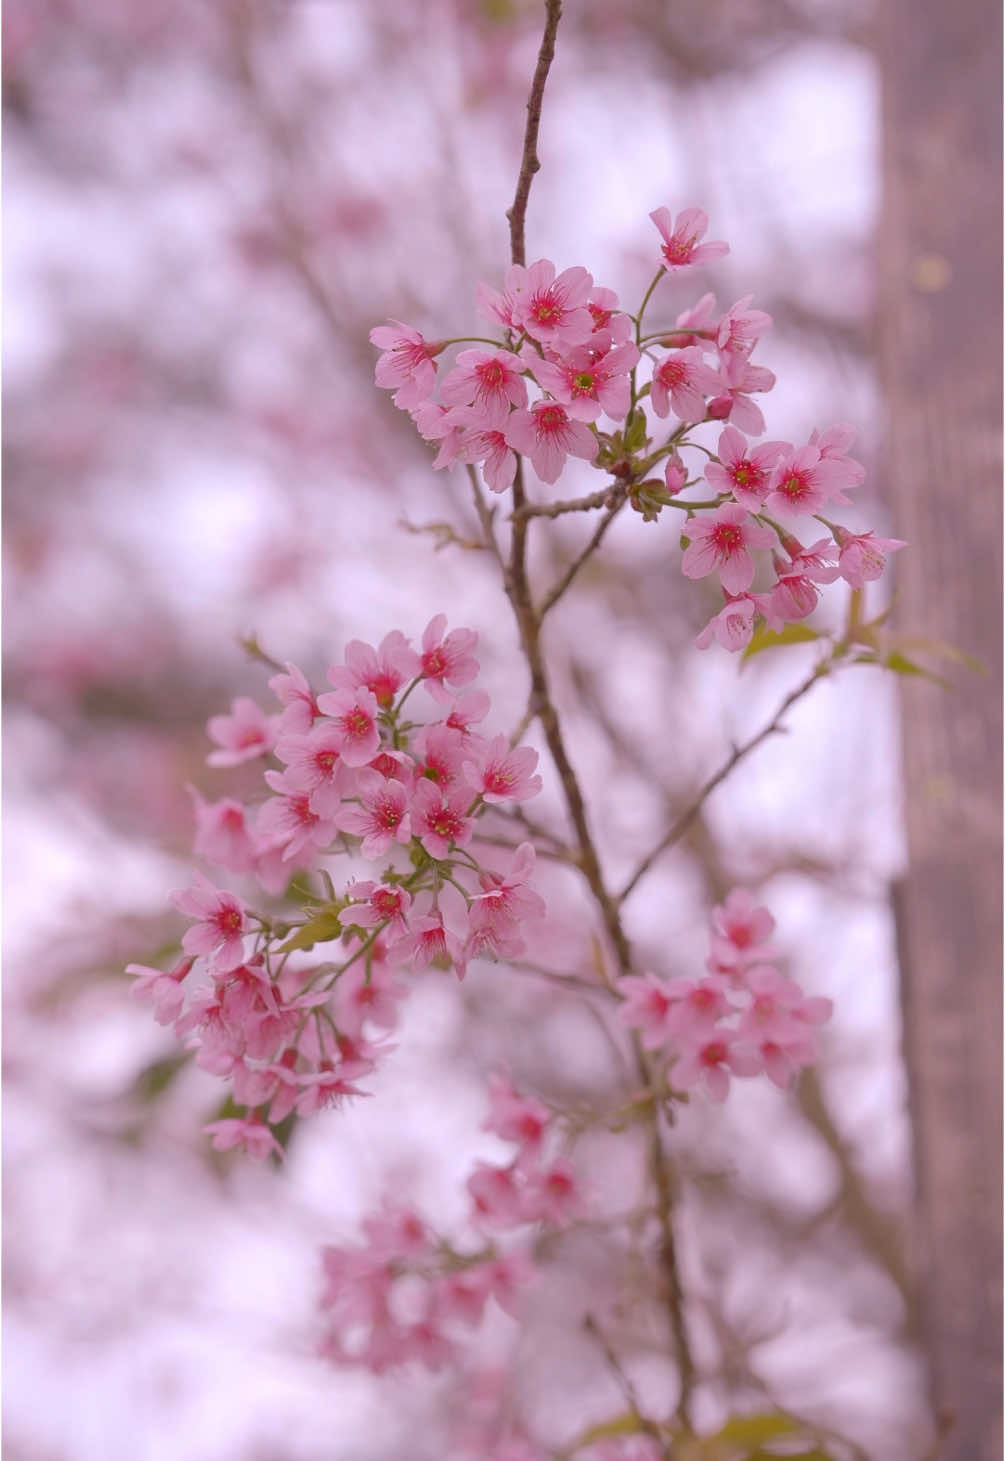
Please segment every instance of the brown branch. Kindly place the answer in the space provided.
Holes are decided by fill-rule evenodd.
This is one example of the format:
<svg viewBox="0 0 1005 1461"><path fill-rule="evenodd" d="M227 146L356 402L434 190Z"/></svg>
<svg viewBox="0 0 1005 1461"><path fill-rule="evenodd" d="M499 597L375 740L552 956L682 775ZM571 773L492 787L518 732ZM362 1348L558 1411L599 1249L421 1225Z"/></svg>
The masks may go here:
<svg viewBox="0 0 1005 1461"><path fill-rule="evenodd" d="M833 656L817 665L810 676L786 697L770 723L748 741L734 748L730 756L717 771L702 787L692 803L676 820L662 839L640 863L615 900L619 906L625 901L658 858L679 840L700 812L706 800L744 758L771 735L783 729L781 722L787 711L830 671L833 661Z"/></svg>
<svg viewBox="0 0 1005 1461"><path fill-rule="evenodd" d="M527 107L527 120L521 162L513 204L506 214L510 227L511 259L514 264L524 265L526 261L525 242L525 221L532 179L541 166L537 153L537 145L545 86L554 55L556 34L561 14L561 0L545 0L546 21Z"/></svg>
<svg viewBox="0 0 1005 1461"><path fill-rule="evenodd" d="M589 495L576 499L559 500L544 504L525 503L520 510L520 515L525 518L536 517L555 518L566 513L589 510L612 505L612 498L616 498L618 487L614 484Z"/></svg>
<svg viewBox="0 0 1005 1461"><path fill-rule="evenodd" d="M598 547L614 519L623 508L626 498L623 496L612 506L601 520L584 549L569 566L561 577L546 594L538 614L543 618L565 593L582 568Z"/></svg>

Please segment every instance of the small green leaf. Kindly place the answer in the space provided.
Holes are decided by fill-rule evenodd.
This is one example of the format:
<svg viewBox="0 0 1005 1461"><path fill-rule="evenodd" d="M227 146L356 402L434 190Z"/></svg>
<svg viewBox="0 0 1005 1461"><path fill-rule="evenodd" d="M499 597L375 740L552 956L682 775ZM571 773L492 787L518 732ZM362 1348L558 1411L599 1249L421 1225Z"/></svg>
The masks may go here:
<svg viewBox="0 0 1005 1461"><path fill-rule="evenodd" d="M625 447L629 453L641 451L646 445L648 437L645 413L638 409L624 435Z"/></svg>
<svg viewBox="0 0 1005 1461"><path fill-rule="evenodd" d="M952 689L951 683L943 677L916 664L897 651L891 651L882 662L885 667L900 675L921 677L929 680L945 689Z"/></svg>
<svg viewBox="0 0 1005 1461"><path fill-rule="evenodd" d="M152 1104L170 1086L181 1071L190 1063L191 1056L188 1052L173 1055L153 1061L142 1068L133 1082L131 1093L145 1104Z"/></svg>
<svg viewBox="0 0 1005 1461"><path fill-rule="evenodd" d="M801 1429L800 1425L790 1417L780 1412L734 1417L709 1439L738 1446L759 1447L762 1443L793 1434Z"/></svg>
<svg viewBox="0 0 1005 1461"><path fill-rule="evenodd" d="M280 952L287 953L297 950L310 950L317 944L335 939L342 931L339 905L332 905L324 908L312 917L281 945Z"/></svg>
<svg viewBox="0 0 1005 1461"><path fill-rule="evenodd" d="M742 663L766 650L792 644L814 642L824 637L819 631L802 622L789 623L780 631L772 631L763 625L755 630L749 643L742 655Z"/></svg>

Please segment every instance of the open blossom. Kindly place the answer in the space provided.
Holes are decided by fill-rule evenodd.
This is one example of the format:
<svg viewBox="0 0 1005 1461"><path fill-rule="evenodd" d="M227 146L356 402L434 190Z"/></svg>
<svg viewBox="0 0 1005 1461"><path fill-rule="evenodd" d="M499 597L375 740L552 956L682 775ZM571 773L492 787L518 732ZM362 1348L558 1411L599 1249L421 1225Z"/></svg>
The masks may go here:
<svg viewBox="0 0 1005 1461"><path fill-rule="evenodd" d="M722 241L699 242L707 231L709 222L707 213L699 208L684 209L678 216L675 224L668 207L662 206L648 215L657 228L663 241L661 251L665 269L674 270L693 265L707 263L729 253L729 245Z"/></svg>
<svg viewBox="0 0 1005 1461"><path fill-rule="evenodd" d="M500 349L492 351L479 350L460 351L455 368L446 375L440 386L440 399L446 407L473 406L497 419L499 412L504 418L510 407L524 407L527 401L527 388L522 376L523 364L512 352Z"/></svg>
<svg viewBox="0 0 1005 1461"><path fill-rule="evenodd" d="M319 814L312 805L310 792L304 789L290 772L265 772L265 780L277 795L265 802L260 810L256 829L260 836L283 847L282 861L305 860L308 866L313 862L317 851L328 846L336 836L337 824L333 816Z"/></svg>
<svg viewBox="0 0 1005 1461"><path fill-rule="evenodd" d="M765 505L770 512L789 517L818 513L830 501L845 502L842 489L858 485L858 464L830 457L824 457L818 446L809 444L801 448L788 447L774 468Z"/></svg>
<svg viewBox="0 0 1005 1461"><path fill-rule="evenodd" d="M702 350L694 345L671 353L655 366L651 387L651 396L654 413L664 419L671 408L680 420L689 424L702 421L706 414L706 396L713 395L721 389L722 381L718 373L705 364Z"/></svg>
<svg viewBox="0 0 1005 1461"><path fill-rule="evenodd" d="M732 890L722 904L715 907L712 912L711 967L730 969L752 963L762 963L775 952L767 945L775 927L775 920L769 909L758 904L748 889L737 888Z"/></svg>
<svg viewBox="0 0 1005 1461"><path fill-rule="evenodd" d="M268 716L251 698L239 697L232 702L231 714L211 717L207 725L209 735L222 749L212 752L208 758L208 764L218 767L230 767L255 758L270 751L275 743L278 727L278 717Z"/></svg>
<svg viewBox="0 0 1005 1461"><path fill-rule="evenodd" d="M760 509L768 492L772 469L787 445L782 442L768 442L749 449L745 437L734 426L728 425L721 433L717 448L718 462L709 462L705 469L706 480L717 493L731 493L739 504L754 513Z"/></svg>
<svg viewBox="0 0 1005 1461"><path fill-rule="evenodd" d="M222 972L232 970L242 963L244 955L243 937L247 926L244 905L236 895L218 889L202 874L195 871L191 888L170 893L171 901L181 913L199 920L183 935L182 946L187 953L198 956L211 956L214 969Z"/></svg>
<svg viewBox="0 0 1005 1461"><path fill-rule="evenodd" d="M695 648L706 649L711 645L713 638L728 652L738 652L746 648L753 636L754 620L760 606L760 596L743 594L728 598L724 606L708 623L695 640Z"/></svg>
<svg viewBox="0 0 1005 1461"><path fill-rule="evenodd" d="M586 424L572 419L566 409L558 402L547 400L535 404L530 411L520 410L512 413L504 433L507 442L517 451L529 456L540 481L550 484L555 482L563 470L567 455L573 455L592 462L597 452L597 440Z"/></svg>
<svg viewBox="0 0 1005 1461"><path fill-rule="evenodd" d="M195 956L189 956L181 960L168 972L136 964L128 964L125 971L136 978L129 992L133 997L150 1000L154 1007L154 1017L160 1025L171 1025L179 1016L184 1004L183 982L195 963Z"/></svg>
<svg viewBox="0 0 1005 1461"><path fill-rule="evenodd" d="M650 973L639 976L631 976L620 979L618 988L624 999L617 1013L621 1023L639 1031L643 1047L650 1050L658 1049L664 1044L667 1033L667 1019L673 1004L673 999L667 982Z"/></svg>
<svg viewBox="0 0 1005 1461"><path fill-rule="evenodd" d="M288 766L290 786L308 793L310 809L320 817L334 820L351 785L351 776L340 756L345 737L340 727L326 720L316 725L304 735L281 736L276 747L276 756Z"/></svg>
<svg viewBox="0 0 1005 1461"><path fill-rule="evenodd" d="M566 407L570 417L579 421L595 421L602 412L614 420L625 419L630 405L630 372L639 360L639 350L632 341L611 347L611 337L594 333L587 345L573 348L560 358L538 358L529 346L524 357L539 384Z"/></svg>
<svg viewBox="0 0 1005 1461"><path fill-rule="evenodd" d="M365 766L376 756L380 748L380 739L377 721L378 703L371 691L363 687L353 690L339 690L326 693L318 697L318 704L325 716L329 717L338 733L339 755L346 766L354 768Z"/></svg>
<svg viewBox="0 0 1005 1461"><path fill-rule="evenodd" d="M745 1077L757 1074L761 1068L761 1059L745 1046L735 1030L720 1026L712 1032L695 1029L682 1047L679 1057L672 1066L670 1078L674 1088L686 1090L700 1084L712 1099L718 1102L724 1101L728 1095L731 1075Z"/></svg>
<svg viewBox="0 0 1005 1461"><path fill-rule="evenodd" d="M525 800L536 795L542 787L541 777L533 774L538 761L538 752L532 748L523 746L510 750L507 737L500 735L472 749L470 759L464 762L464 770L470 784L490 804Z"/></svg>
<svg viewBox="0 0 1005 1461"><path fill-rule="evenodd" d="M193 846L195 854L234 872L246 872L253 866L258 850L256 842L248 826L245 807L235 799L225 798L213 803L207 803L195 788L189 788L194 804L196 819L196 831Z"/></svg>
<svg viewBox="0 0 1005 1461"><path fill-rule="evenodd" d="M375 368L375 383L382 388L394 390L393 403L401 409L409 409L426 400L434 390L436 367L433 360L444 347L440 344L427 342L417 330L399 321L394 321L389 325L378 326L370 331L369 340L382 351Z"/></svg>
<svg viewBox="0 0 1005 1461"><path fill-rule="evenodd" d="M281 734L305 733L320 714L312 689L302 671L295 665L288 662L285 667L285 671L270 678L268 685L284 708L279 720L279 730Z"/></svg>
<svg viewBox="0 0 1005 1461"><path fill-rule="evenodd" d="M586 304L593 287L592 277L583 266L575 266L556 275L555 264L543 258L525 268L519 265L512 265L506 274L506 288L514 297L513 322L539 342L558 348L566 348L585 343L593 331L594 321Z"/></svg>
<svg viewBox="0 0 1005 1461"><path fill-rule="evenodd" d="M690 542L683 556L682 570L687 577L700 578L718 569L724 590L731 594L742 594L749 588L754 578L755 566L749 550L769 547L775 540L773 532L753 520L743 507L726 504L713 513L700 515L689 520L686 529Z"/></svg>
<svg viewBox="0 0 1005 1461"><path fill-rule="evenodd" d="M368 971L364 963L360 960L340 975L336 985L334 999L334 1017L339 1030L353 1038L361 1036L364 1023L368 1021L385 1030L392 1030L398 1022L397 1004L408 995L406 986L387 969L376 964Z"/></svg>
<svg viewBox="0 0 1005 1461"><path fill-rule="evenodd" d="M390 708L399 689L418 673L419 660L401 631L395 630L386 635L377 648L357 640L350 641L346 646L343 665L331 665L326 675L334 689L352 691L363 688L371 692L381 710Z"/></svg>
<svg viewBox="0 0 1005 1461"><path fill-rule="evenodd" d="M227 1150L239 1148L247 1153L252 1159L260 1161L273 1154L281 1159L284 1155L282 1148L268 1127L261 1121L251 1118L238 1119L228 1118L211 1123L203 1127L203 1131L211 1136L211 1145L218 1150Z"/></svg>
<svg viewBox="0 0 1005 1461"><path fill-rule="evenodd" d="M748 295L733 305L719 321L715 340L720 351L749 355L757 341L773 324L771 316L764 311L748 309L753 296Z"/></svg>
<svg viewBox="0 0 1005 1461"><path fill-rule="evenodd" d="M762 435L767 426L762 411L750 398L751 394L770 391L777 381L774 373L765 367L752 364L745 354L725 352L720 355L720 367L725 390L708 403L708 414L714 419L729 420L747 434L757 436Z"/></svg>
<svg viewBox="0 0 1005 1461"><path fill-rule="evenodd" d="M607 332L615 345L623 344L632 337L633 323L629 315L618 309L618 296L613 290L599 286L594 286L586 303L593 321L594 333Z"/></svg>
<svg viewBox="0 0 1005 1461"><path fill-rule="evenodd" d="M483 410L473 406L454 407L449 414L461 434L461 455L466 463L482 463L482 472L487 486L493 492L502 493L512 486L516 473L517 459L501 428L506 416L501 417L499 425L493 425Z"/></svg>
<svg viewBox="0 0 1005 1461"><path fill-rule="evenodd" d="M472 651L477 647L478 634L470 629L456 629L445 635L447 620L446 614L437 614L428 624L423 634L421 644L420 671L426 687L435 698L442 701L449 699L445 687L459 687L467 684L477 676L479 665Z"/></svg>
<svg viewBox="0 0 1005 1461"><path fill-rule="evenodd" d="M428 780L422 780L416 787L411 806L412 831L430 856L439 859L446 857L452 844L461 847L467 845L472 836L472 821L465 813L471 798L468 789L462 786L458 791L445 798L438 787Z"/></svg>
<svg viewBox="0 0 1005 1461"><path fill-rule="evenodd" d="M867 581L874 581L880 577L885 567L887 556L906 545L904 541L878 538L870 531L863 534L853 534L839 526L834 531L840 550L838 565L839 574L853 589L862 589Z"/></svg>
<svg viewBox="0 0 1005 1461"><path fill-rule="evenodd" d="M387 779L372 771L361 770L355 782L360 805L346 807L338 814L339 829L362 838L362 853L367 859L375 860L385 855L393 842L404 843L410 839L411 833L407 791L400 782Z"/></svg>

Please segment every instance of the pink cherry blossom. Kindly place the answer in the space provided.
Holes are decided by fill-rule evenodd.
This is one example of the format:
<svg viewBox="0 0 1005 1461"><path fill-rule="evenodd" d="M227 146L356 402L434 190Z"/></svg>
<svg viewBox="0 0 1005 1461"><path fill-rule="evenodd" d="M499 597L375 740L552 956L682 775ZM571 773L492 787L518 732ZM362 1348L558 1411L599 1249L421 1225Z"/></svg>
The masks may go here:
<svg viewBox="0 0 1005 1461"><path fill-rule="evenodd" d="M715 340L719 350L748 356L761 336L773 325L772 317L764 311L747 309L753 297L748 295L730 307L719 323Z"/></svg>
<svg viewBox="0 0 1005 1461"><path fill-rule="evenodd" d="M211 1145L218 1150L229 1150L236 1147L246 1152L252 1159L261 1161L271 1155L281 1158L285 1155L282 1148L268 1127L260 1121L253 1119L240 1119L228 1118L205 1125L202 1130L211 1136Z"/></svg>
<svg viewBox="0 0 1005 1461"><path fill-rule="evenodd" d="M690 542L683 555L682 570L687 577L701 578L717 569L725 592L735 595L742 594L751 587L756 566L750 554L751 549L769 547L775 540L773 532L759 524L739 505L726 504L713 513L700 515L689 520L686 529Z"/></svg>
<svg viewBox="0 0 1005 1461"><path fill-rule="evenodd" d="M567 456L573 455L592 462L597 453L597 440L586 424L572 419L566 409L559 403L548 400L536 403L530 411L518 410L511 414L504 433L506 441L517 451L529 456L540 481L550 484L555 482L563 470Z"/></svg>
<svg viewBox="0 0 1005 1461"><path fill-rule="evenodd" d="M887 556L907 545L903 540L884 539L876 537L872 531L855 535L839 526L834 529L839 548L838 573L853 589L863 589L866 582L878 579L884 570Z"/></svg>
<svg viewBox="0 0 1005 1461"><path fill-rule="evenodd" d="M321 815L312 808L310 793L301 787L296 778L289 771L282 773L270 771L265 773L267 784L278 794L264 803L259 813L257 831L263 837L283 846L283 862L306 859L307 865L313 861L317 851L330 845L338 832L335 817Z"/></svg>
<svg viewBox="0 0 1005 1461"><path fill-rule="evenodd" d="M309 730L313 722L320 714L312 689L302 671L291 663L286 663L285 672L269 678L268 685L284 708L279 720L279 731L283 734L303 734Z"/></svg>
<svg viewBox="0 0 1005 1461"><path fill-rule="evenodd" d="M468 684L478 674L479 664L473 653L478 641L477 632L462 627L446 635L447 616L439 613L429 622L422 636L421 663L420 667L426 688L439 700L446 701L450 698L446 692L447 685L454 688Z"/></svg>
<svg viewBox="0 0 1005 1461"><path fill-rule="evenodd" d="M817 446L808 445L798 449L791 447L784 451L773 471L765 505L770 512L787 517L793 517L818 513L831 501L844 502L842 488L853 484L854 472L849 469L854 465L823 457Z"/></svg>
<svg viewBox="0 0 1005 1461"><path fill-rule="evenodd" d="M571 419L586 422L595 421L602 412L614 420L624 420L630 405L630 372L639 360L639 349L631 342L611 347L611 337L594 333L587 345L572 348L559 359L540 359L528 348L525 358L539 384L565 406Z"/></svg>
<svg viewBox="0 0 1005 1461"><path fill-rule="evenodd" d="M512 486L516 473L517 457L509 445L502 429L503 419L497 426L487 422L484 413L476 407L455 407L449 414L461 433L461 454L465 462L481 463L485 483L492 492L502 493Z"/></svg>
<svg viewBox="0 0 1005 1461"><path fill-rule="evenodd" d="M243 936L247 927L244 904L234 894L219 890L200 873L194 872L191 888L174 891L169 896L175 907L184 914L199 921L183 935L182 945L186 952L198 956L211 956L213 967L223 972L236 968L244 958Z"/></svg>
<svg viewBox="0 0 1005 1461"><path fill-rule="evenodd" d="M361 960L340 975L335 987L334 1002L334 1018L340 1030L356 1039L362 1034L364 1023L368 1021L385 1030L394 1029L398 1020L397 1004L408 994L407 987L387 969L376 966L368 970Z"/></svg>
<svg viewBox="0 0 1005 1461"><path fill-rule="evenodd" d="M381 747L377 721L378 705L376 698L370 690L361 687L354 690L338 690L318 696L318 704L324 715L330 718L339 733L339 753L345 765L354 768L365 766L375 757Z"/></svg>
<svg viewBox="0 0 1005 1461"><path fill-rule="evenodd" d="M740 1042L736 1032L723 1026L711 1032L695 1031L691 1039L682 1043L681 1052L671 1069L670 1080L674 1088L688 1090L697 1085L703 1086L707 1094L716 1102L723 1102L728 1095L731 1075L752 1076L761 1069L761 1060Z"/></svg>
<svg viewBox="0 0 1005 1461"><path fill-rule="evenodd" d="M706 212L699 208L684 209L678 216L675 225L668 207L662 206L648 214L657 228L663 241L661 252L665 268L672 271L697 264L704 264L729 254L729 245L722 241L698 242L707 231L709 222Z"/></svg>
<svg viewBox="0 0 1005 1461"><path fill-rule="evenodd" d="M688 347L673 352L655 366L651 387L651 396L654 413L661 418L666 418L671 408L680 420L690 424L702 421L706 414L705 397L721 391L722 381L720 375L705 364L702 350L698 347Z"/></svg>
<svg viewBox="0 0 1005 1461"><path fill-rule="evenodd" d="M751 393L763 393L772 390L777 380L772 370L754 364L743 354L724 352L719 359L725 391L708 403L708 414L714 419L729 420L737 427L749 435L759 436L765 431L765 419L760 409L750 398Z"/></svg>
<svg viewBox="0 0 1005 1461"><path fill-rule="evenodd" d="M365 770L359 772L356 781L359 807L347 806L339 814L338 825L341 830L362 838L362 852L365 859L374 860L385 856L393 841L402 844L410 840L411 832L407 791L401 783L383 778L376 772Z"/></svg>
<svg viewBox="0 0 1005 1461"><path fill-rule="evenodd" d="M640 1032L642 1044L648 1050L658 1049L665 1043L667 1032L667 1019L673 1004L673 998L667 982L650 973L639 976L631 976L620 979L618 989L624 1000L618 1011L618 1017L621 1023Z"/></svg>
<svg viewBox="0 0 1005 1461"><path fill-rule="evenodd" d="M195 956L181 959L169 972L136 964L126 965L126 972L136 976L129 993L134 997L153 1002L155 1020L162 1025L173 1024L180 1015L184 1002L182 983L195 964Z"/></svg>
<svg viewBox="0 0 1005 1461"><path fill-rule="evenodd" d="M257 853L257 847L247 822L245 806L233 799L227 798L208 804L194 787L189 787L195 808L196 828L193 849L196 855L234 872L246 872L252 867Z"/></svg>
<svg viewBox="0 0 1005 1461"><path fill-rule="evenodd" d="M490 1115L483 1124L483 1129L493 1132L504 1140L518 1143L523 1151L538 1151L551 1121L551 1113L547 1107L534 1098L519 1095L506 1074L494 1073L489 1076Z"/></svg>
<svg viewBox="0 0 1005 1461"><path fill-rule="evenodd" d="M755 617L759 607L759 596L744 594L734 597L728 597L724 606L708 623L695 640L695 646L699 649L706 649L711 645L713 638L728 652L739 652L746 648L752 639Z"/></svg>
<svg viewBox="0 0 1005 1461"><path fill-rule="evenodd" d="M502 349L491 351L477 349L459 352L455 368L444 378L440 388L440 399L446 407L474 406L493 413L493 420L500 411L504 418L510 407L524 407L527 401L527 388L522 376L523 366L519 358L511 352Z"/></svg>
<svg viewBox="0 0 1005 1461"><path fill-rule="evenodd" d="M207 759L211 766L230 767L266 754L274 746L278 729L278 717L268 716L251 698L239 697L232 702L231 715L212 716L206 725L210 736L222 749L211 753Z"/></svg>
<svg viewBox="0 0 1005 1461"><path fill-rule="evenodd" d="M394 390L393 403L401 409L410 409L428 398L434 389L436 369L434 358L444 348L442 344L427 342L421 334L413 328L399 321L393 321L391 325L378 326L370 331L369 340L382 351L375 368L375 383L382 388Z"/></svg>
<svg viewBox="0 0 1005 1461"><path fill-rule="evenodd" d="M705 469L706 480L717 493L731 493L738 503L752 512L758 511L763 504L769 488L771 470L786 447L784 442L767 442L751 449L740 431L730 424L721 432L717 448L718 462L709 462Z"/></svg>
<svg viewBox="0 0 1005 1461"><path fill-rule="evenodd" d="M631 339L633 332L633 324L629 315L618 309L618 296L613 290L595 285L586 303L593 321L594 334L601 331L608 333L614 344L622 344Z"/></svg>
<svg viewBox="0 0 1005 1461"><path fill-rule="evenodd" d="M396 630L385 636L378 649L355 639L346 645L344 665L332 665L327 672L328 681L335 689L351 691L364 688L371 692L381 710L392 707L397 691L419 672L419 659L402 633Z"/></svg>
<svg viewBox="0 0 1005 1461"><path fill-rule="evenodd" d="M503 735L498 735L491 740L471 747L463 768L469 784L490 804L501 804L508 801L524 801L538 794L542 786L542 778L532 774L538 762L538 751L526 746L510 749L508 739Z"/></svg>
<svg viewBox="0 0 1005 1461"><path fill-rule="evenodd" d="M341 758L341 750L345 740L343 729L324 719L304 735L283 735L276 744L276 756L288 766L288 783L291 787L308 793L311 812L330 821L335 818L340 808L343 796L349 794L352 784L351 774Z"/></svg>
<svg viewBox="0 0 1005 1461"><path fill-rule="evenodd" d="M471 797L465 787L445 797L435 784L423 779L416 786L411 805L412 832L420 841L429 856L439 859L447 858L451 845L463 847L471 840L472 822L465 813Z"/></svg>
<svg viewBox="0 0 1005 1461"><path fill-rule="evenodd" d="M593 319L586 305L593 286L592 276L581 265L569 268L556 276L555 264L544 258L525 268L512 264L506 275L506 290L514 293L514 323L539 342L563 348L584 344L593 330Z"/></svg>

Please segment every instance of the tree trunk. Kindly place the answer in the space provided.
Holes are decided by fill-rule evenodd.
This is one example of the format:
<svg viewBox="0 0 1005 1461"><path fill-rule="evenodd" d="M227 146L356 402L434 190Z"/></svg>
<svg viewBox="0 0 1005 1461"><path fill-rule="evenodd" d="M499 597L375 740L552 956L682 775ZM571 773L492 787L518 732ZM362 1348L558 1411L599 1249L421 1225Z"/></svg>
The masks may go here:
<svg viewBox="0 0 1005 1461"><path fill-rule="evenodd" d="M947 1461L998 1461L1001 1456L1001 1028L1001 374L1000 5L979 0L881 0L880 55L883 79L884 195L880 237L880 357L887 414L885 458L894 532L911 543L896 560L898 629L949 642L983 661L989 674L955 673L952 693L920 681L903 681L905 783L909 867L897 900L906 1058L912 1103L917 1197L916 1257L936 1416L945 1433L939 1455Z"/></svg>

